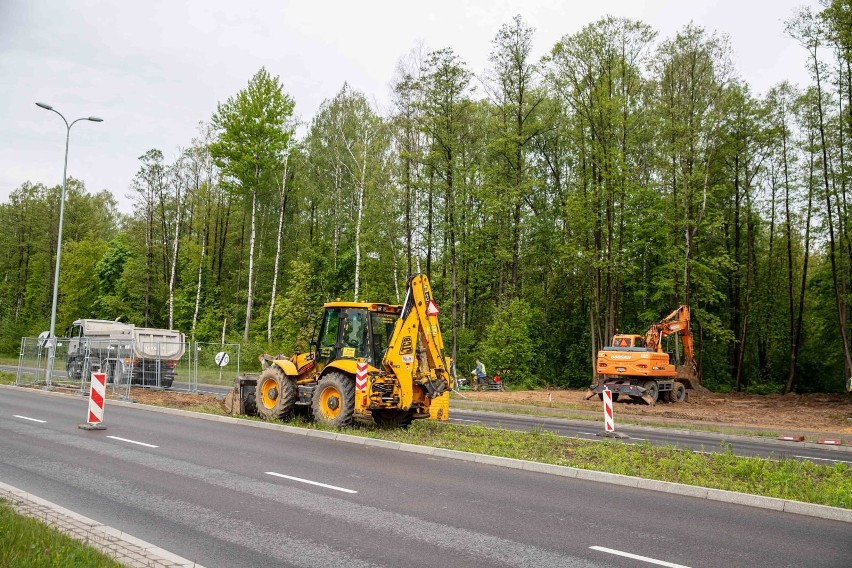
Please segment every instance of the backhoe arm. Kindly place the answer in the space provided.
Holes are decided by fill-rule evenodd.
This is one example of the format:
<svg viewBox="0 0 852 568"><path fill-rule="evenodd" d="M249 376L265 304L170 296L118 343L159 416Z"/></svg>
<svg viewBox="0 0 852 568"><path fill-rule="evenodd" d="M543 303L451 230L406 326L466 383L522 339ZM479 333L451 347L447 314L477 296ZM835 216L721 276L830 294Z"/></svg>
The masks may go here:
<svg viewBox="0 0 852 568"><path fill-rule="evenodd" d="M410 277L405 300L400 317L395 324L394 331L382 362L385 371L396 376L399 381L402 407L407 408L426 397L433 398L452 388L451 379L444 353L443 341L438 321L438 309L434 302L428 279L424 274L418 274Z"/></svg>

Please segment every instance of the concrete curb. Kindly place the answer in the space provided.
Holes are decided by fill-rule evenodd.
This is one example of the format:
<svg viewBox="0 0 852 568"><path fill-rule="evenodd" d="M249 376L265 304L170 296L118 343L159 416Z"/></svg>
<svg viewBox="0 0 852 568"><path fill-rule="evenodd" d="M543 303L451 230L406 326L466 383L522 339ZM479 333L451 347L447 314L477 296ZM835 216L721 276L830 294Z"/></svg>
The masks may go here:
<svg viewBox="0 0 852 568"><path fill-rule="evenodd" d="M690 485L653 480L629 476L495 456L374 439L348 434L309 429L227 416L222 416L121 401L109 400L108 405L136 408L166 414L189 416L200 419L278 431L298 435L303 435L349 443L472 462L481 464L522 470L564 477L637 488L671 494L693 497L838 521L852 524L852 510L777 498L767 497ZM56 396L69 396L62 393L35 391ZM0 385L0 388L21 388L13 386Z"/></svg>
<svg viewBox="0 0 852 568"><path fill-rule="evenodd" d="M38 520L68 536L93 547L126 566L134 568L204 568L200 565L147 542L105 525L7 484L0 482L0 498L7 500L11 507L18 513Z"/></svg>

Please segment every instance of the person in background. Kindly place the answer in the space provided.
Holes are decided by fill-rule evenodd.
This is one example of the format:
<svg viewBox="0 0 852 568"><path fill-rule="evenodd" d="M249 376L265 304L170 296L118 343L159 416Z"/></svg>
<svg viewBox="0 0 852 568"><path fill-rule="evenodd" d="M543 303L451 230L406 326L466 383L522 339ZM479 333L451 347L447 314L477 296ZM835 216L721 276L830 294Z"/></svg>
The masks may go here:
<svg viewBox="0 0 852 568"><path fill-rule="evenodd" d="M487 377L485 368L483 363L478 359L476 359L476 366L473 372L471 373L475 375L477 385L483 390L487 384L486 376Z"/></svg>

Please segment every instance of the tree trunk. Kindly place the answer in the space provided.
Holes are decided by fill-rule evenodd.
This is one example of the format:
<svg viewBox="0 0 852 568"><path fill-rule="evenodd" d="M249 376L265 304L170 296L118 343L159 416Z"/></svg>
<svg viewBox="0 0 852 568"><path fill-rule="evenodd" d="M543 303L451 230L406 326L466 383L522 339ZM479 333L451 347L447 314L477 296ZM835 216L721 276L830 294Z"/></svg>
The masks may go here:
<svg viewBox="0 0 852 568"><path fill-rule="evenodd" d="M285 155L284 168L282 180L281 198L276 243L276 249L274 261L273 277L271 294L267 325L267 343L271 344L272 338L272 322L275 305L281 248L281 242L283 226L283 221L287 203L287 190L286 186L287 178L289 153Z"/></svg>
<svg viewBox="0 0 852 568"><path fill-rule="evenodd" d="M246 344L249 340L249 332L251 321L253 302L253 280L254 258L254 252L256 232L256 211L257 189L252 189L251 219L250 241L249 254L248 279L247 290L246 318L243 340Z"/></svg>

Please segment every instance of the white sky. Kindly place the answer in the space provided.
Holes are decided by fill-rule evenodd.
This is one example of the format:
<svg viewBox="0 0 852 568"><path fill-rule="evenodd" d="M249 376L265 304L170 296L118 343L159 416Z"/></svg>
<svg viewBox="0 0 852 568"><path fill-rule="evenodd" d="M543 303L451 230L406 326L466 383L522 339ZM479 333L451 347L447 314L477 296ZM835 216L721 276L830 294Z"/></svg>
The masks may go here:
<svg viewBox="0 0 852 568"><path fill-rule="evenodd" d="M671 37L690 21L730 37L738 73L760 94L784 79L807 85L804 49L783 34L783 23L801 5L817 6L816 0L618 0L576 1L560 0L442 0L406 1L166 0L0 0L0 202L25 181L61 184L65 143L64 125L58 116L35 106L36 100L50 104L70 120L91 114L105 119L103 123L79 122L71 131L68 174L84 181L90 193L108 188L117 197L121 211L129 211L128 186L139 166L138 157L151 148L161 148L169 162L197 133L198 121L209 121L218 103L237 93L262 65L281 78L285 90L296 100L296 115L308 121L324 99L334 97L345 81L385 107L397 62L421 41L429 49L452 47L476 74L484 72L497 30L518 13L535 29L534 53L537 58L550 50L557 40L608 14L643 20L659 32L659 39Z"/></svg>

